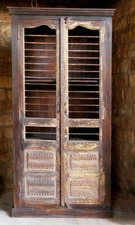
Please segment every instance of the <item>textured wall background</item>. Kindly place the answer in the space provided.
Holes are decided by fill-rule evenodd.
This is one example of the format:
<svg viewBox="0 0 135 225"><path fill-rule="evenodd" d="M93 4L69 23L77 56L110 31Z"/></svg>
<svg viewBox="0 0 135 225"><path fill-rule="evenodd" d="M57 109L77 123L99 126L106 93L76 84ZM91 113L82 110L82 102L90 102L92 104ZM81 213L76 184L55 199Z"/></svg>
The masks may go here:
<svg viewBox="0 0 135 225"><path fill-rule="evenodd" d="M11 68L11 33L10 16L9 16L5 6L4 5L0 3L0 190L4 185L7 187L11 187L13 182L12 181L12 90L11 85L12 87Z"/></svg>
<svg viewBox="0 0 135 225"><path fill-rule="evenodd" d="M132 196L135 196L135 122L135 0L120 0L114 7L116 11L113 21L113 97L113 126L112 159L112 187L116 190L118 194L122 192ZM0 189L9 188L13 186L12 163L12 86L11 63L11 30L10 17L6 8L8 6L31 6L21 1L13 1L9 0L9 1L0 2ZM121 206L121 202L117 201L118 195L113 196L114 205ZM130 207L131 203L129 203Z"/></svg>
<svg viewBox="0 0 135 225"><path fill-rule="evenodd" d="M113 22L113 147L112 151L113 167L113 185L118 189L124 192L129 193L135 195L135 132L135 0L121 0L116 6L116 11Z"/></svg>

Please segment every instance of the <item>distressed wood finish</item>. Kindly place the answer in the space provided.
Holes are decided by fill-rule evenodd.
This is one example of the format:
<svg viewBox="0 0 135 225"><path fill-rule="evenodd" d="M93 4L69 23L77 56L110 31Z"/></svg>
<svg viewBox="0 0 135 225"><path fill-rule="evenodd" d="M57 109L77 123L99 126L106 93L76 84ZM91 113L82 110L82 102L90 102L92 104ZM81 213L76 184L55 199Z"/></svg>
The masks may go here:
<svg viewBox="0 0 135 225"><path fill-rule="evenodd" d="M111 47L112 17L115 10L85 9L23 8L15 8L9 7L12 20L13 93L14 123L14 207L12 211L12 215L17 217L21 216L44 217L52 216L57 217L64 217L68 216L77 217L112 217L110 194L111 194L111 181L110 177L111 169Z"/></svg>
<svg viewBox="0 0 135 225"><path fill-rule="evenodd" d="M56 8L32 8L26 7L28 8L18 7L8 7L9 11L10 14L15 15L25 15L26 18L26 15L34 15L34 17L32 19L35 17L35 14L39 16L41 15L42 16L58 16L56 17L61 16L93 16L100 17L100 20L102 20L101 16L102 17L112 17L114 13L114 9L95 9L83 8L85 9L77 8L57 8L57 11ZM42 18L43 20L43 17Z"/></svg>

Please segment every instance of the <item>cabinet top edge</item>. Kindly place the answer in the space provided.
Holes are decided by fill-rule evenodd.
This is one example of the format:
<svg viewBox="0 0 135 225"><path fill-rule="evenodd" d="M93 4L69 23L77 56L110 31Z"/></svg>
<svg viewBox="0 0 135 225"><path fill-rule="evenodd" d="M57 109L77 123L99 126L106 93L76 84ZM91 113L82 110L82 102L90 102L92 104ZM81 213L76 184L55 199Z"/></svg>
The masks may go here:
<svg viewBox="0 0 135 225"><path fill-rule="evenodd" d="M88 8L47 8L39 7L35 8L31 7L7 7L7 8L9 11L10 15L33 15L37 14L35 15L39 16L43 15L48 16L82 16L99 16L112 17L114 15L115 9L106 9Z"/></svg>

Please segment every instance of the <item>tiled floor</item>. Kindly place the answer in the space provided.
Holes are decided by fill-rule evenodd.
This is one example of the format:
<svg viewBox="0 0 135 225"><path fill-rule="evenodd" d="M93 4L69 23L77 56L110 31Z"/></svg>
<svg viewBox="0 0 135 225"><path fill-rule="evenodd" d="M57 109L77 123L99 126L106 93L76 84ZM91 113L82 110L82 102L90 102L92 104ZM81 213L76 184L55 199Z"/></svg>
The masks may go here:
<svg viewBox="0 0 135 225"><path fill-rule="evenodd" d="M135 225L135 214L127 213L121 213L118 211L114 213L114 217L110 219L95 219L91 218L87 219L77 218L36 218L13 218L11 217L12 199L12 193L11 191L7 191L0 196L0 225Z"/></svg>

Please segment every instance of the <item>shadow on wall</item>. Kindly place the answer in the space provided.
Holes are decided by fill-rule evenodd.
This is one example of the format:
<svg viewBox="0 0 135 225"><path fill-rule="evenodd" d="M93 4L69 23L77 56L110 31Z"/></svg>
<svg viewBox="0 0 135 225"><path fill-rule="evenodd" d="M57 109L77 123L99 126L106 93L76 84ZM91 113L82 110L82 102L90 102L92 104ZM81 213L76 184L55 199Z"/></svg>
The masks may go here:
<svg viewBox="0 0 135 225"><path fill-rule="evenodd" d="M7 128L4 127L0 127L2 135L1 135L2 137L0 139L0 196L5 189L12 188L13 184L13 173L12 169L13 165L12 164L12 139L10 138L6 138L4 135L6 131L7 133Z"/></svg>
<svg viewBox="0 0 135 225"><path fill-rule="evenodd" d="M2 194L5 189L5 185L4 178L1 174L0 177L0 196Z"/></svg>
<svg viewBox="0 0 135 225"><path fill-rule="evenodd" d="M12 74L11 66L12 68L11 61L11 25L10 16L7 10L7 4L2 2L0 2L0 194L4 189L11 188L12 186L12 132Z"/></svg>

